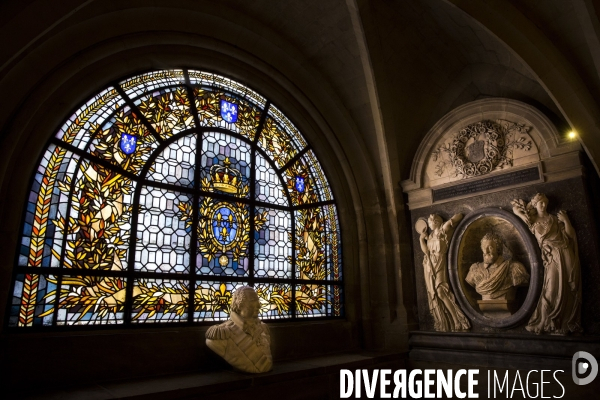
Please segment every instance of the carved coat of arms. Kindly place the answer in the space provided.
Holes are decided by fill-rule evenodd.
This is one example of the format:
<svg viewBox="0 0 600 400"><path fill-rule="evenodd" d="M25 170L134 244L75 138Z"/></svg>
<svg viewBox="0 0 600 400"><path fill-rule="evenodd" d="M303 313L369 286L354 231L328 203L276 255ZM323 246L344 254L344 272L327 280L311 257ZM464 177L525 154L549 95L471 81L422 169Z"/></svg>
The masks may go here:
<svg viewBox="0 0 600 400"><path fill-rule="evenodd" d="M486 174L494 170L513 165L513 149L531 150L532 143L527 134L529 128L520 124L499 120L495 122L485 120L467 126L459 131L452 140L441 145L432 154L432 160L437 163L435 167L435 174L440 177L447 171L454 177L467 178Z"/></svg>

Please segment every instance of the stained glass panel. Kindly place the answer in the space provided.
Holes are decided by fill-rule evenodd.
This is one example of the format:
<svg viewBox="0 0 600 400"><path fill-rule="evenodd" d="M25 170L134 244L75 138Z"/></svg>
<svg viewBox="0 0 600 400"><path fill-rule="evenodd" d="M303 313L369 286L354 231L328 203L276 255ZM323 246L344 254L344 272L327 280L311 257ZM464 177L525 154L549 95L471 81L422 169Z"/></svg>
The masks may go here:
<svg viewBox="0 0 600 400"><path fill-rule="evenodd" d="M130 179L103 166L92 162L82 160L73 183L73 189L68 216L59 211L53 221L62 235L66 236L66 246L63 266L67 268L80 268L100 270L127 270L127 256L130 245L131 209L132 198L136 183ZM60 189L64 193L68 193L70 189L66 185ZM58 258L57 250L52 253Z"/></svg>
<svg viewBox="0 0 600 400"><path fill-rule="evenodd" d="M169 70L146 73L120 82L120 87L109 87L78 109L61 127L55 137L84 151L77 155L50 142L35 174L26 207L7 324L11 326L88 325L221 321L228 318L232 292L244 283L254 286L260 298L262 319L343 316L340 230L336 206L323 170L300 132L282 112L249 87L217 74L198 71ZM48 267L43 274L32 274L30 267ZM190 287L195 291L193 299L188 298ZM135 264L129 266L130 250ZM188 315L193 304L193 319Z"/></svg>
<svg viewBox="0 0 600 400"><path fill-rule="evenodd" d="M157 148L158 144L154 136L146 127L136 113L127 106L115 112L114 117L95 133L94 138L90 144L89 151L91 155L97 157L134 174L139 174L139 173L153 151ZM123 134L136 138L136 145L134 150L129 154L122 149L121 145Z"/></svg>
<svg viewBox="0 0 600 400"><path fill-rule="evenodd" d="M194 321L224 321L228 319L230 314L230 309L233 293L238 288L248 283L234 282L201 281L196 283L194 303L195 307L194 316Z"/></svg>
<svg viewBox="0 0 600 400"><path fill-rule="evenodd" d="M265 123L258 140L258 145L274 162L278 169L283 168L300 150L281 126L271 117L267 117Z"/></svg>
<svg viewBox="0 0 600 400"><path fill-rule="evenodd" d="M250 222L249 207L245 204L225 202L209 197L200 198L199 219L197 230L198 238L198 252L196 260L199 274L227 276L247 276L249 268L248 252L250 229ZM261 226L260 222L254 227L258 230Z"/></svg>
<svg viewBox="0 0 600 400"><path fill-rule="evenodd" d="M26 211L18 263L19 266L40 267L58 267L60 257L56 257L52 254L59 254L63 245L63 235L58 215L65 215L71 186L71 177L76 170L79 157L64 149L51 144L44 155L35 176L30 193Z"/></svg>
<svg viewBox="0 0 600 400"><path fill-rule="evenodd" d="M150 94L141 97L134 103L159 135L165 139L184 130L193 128L195 126L193 117L190 108L190 103L186 87L168 88L155 91Z"/></svg>
<svg viewBox="0 0 600 400"><path fill-rule="evenodd" d="M253 286L258 295L261 306L259 317L262 319L279 319L291 316L291 300L292 298L291 285L285 284L260 283Z"/></svg>
<svg viewBox="0 0 600 400"><path fill-rule="evenodd" d="M263 109L266 103L266 99L262 96L246 86L245 86L240 83L217 74L201 71L189 70L188 72L191 84L200 85L206 87L215 87L235 94L236 95L246 99Z"/></svg>
<svg viewBox="0 0 600 400"><path fill-rule="evenodd" d="M330 189L324 174L311 149L284 171L284 178L286 182L287 189L294 205L301 205L333 200Z"/></svg>
<svg viewBox="0 0 600 400"><path fill-rule="evenodd" d="M203 190L229 194L239 197L248 197L249 193L249 184L251 160L251 150L248 144L227 134L215 132L208 132L203 135L202 152L201 186Z"/></svg>
<svg viewBox="0 0 600 400"><path fill-rule="evenodd" d="M16 278L13 291L9 319L9 326L48 326L52 325L53 313L53 305L55 300L56 280L56 276L52 275L28 274L19 274Z"/></svg>
<svg viewBox="0 0 600 400"><path fill-rule="evenodd" d="M309 167L311 174L313 177L313 181L319 196L320 201L329 201L333 199L331 192L330 187L323 171L312 150L308 150L302 158Z"/></svg>
<svg viewBox="0 0 600 400"><path fill-rule="evenodd" d="M277 204L287 206L289 202L280 176L266 159L257 151L256 158L256 165L255 169L256 173L256 179L255 194L256 200L273 204Z"/></svg>
<svg viewBox="0 0 600 400"><path fill-rule="evenodd" d="M149 278L147 279L136 279L133 290L133 307L131 318L133 323L186 322L188 317L188 311L189 281Z"/></svg>
<svg viewBox="0 0 600 400"><path fill-rule="evenodd" d="M324 239L327 274L327 279L338 281L342 279L340 234L340 230L338 222L337 211L335 205L328 205L323 207L323 211L325 216L325 232Z"/></svg>
<svg viewBox="0 0 600 400"><path fill-rule="evenodd" d="M73 276L67 275L62 277L57 315L57 325L93 325L122 324L126 289L124 279L117 277L85 276Z"/></svg>
<svg viewBox="0 0 600 400"><path fill-rule="evenodd" d="M181 209L192 201L189 195L158 188L142 187L140 197L140 212L138 218L137 236L138 238L135 259L135 270L151 272L180 273L189 272L190 259L189 254L191 239L191 222L181 218Z"/></svg>
<svg viewBox="0 0 600 400"><path fill-rule="evenodd" d="M317 285L303 284L296 286L295 302L297 311L297 316L305 318L327 316L339 316L343 315L342 302L342 291L340 286L336 285Z"/></svg>
<svg viewBox="0 0 600 400"><path fill-rule="evenodd" d="M105 121L113 112L117 108L121 107L125 101L113 87L109 87L88 101L85 105L78 109L60 129L56 135L57 138L78 148L84 149L91 138L99 127L103 125Z"/></svg>
<svg viewBox="0 0 600 400"><path fill-rule="evenodd" d="M151 92L164 86L177 85L181 85L185 84L185 77L182 70L164 70L160 71L156 71L136 76L120 82L120 85L129 98L135 98L147 92Z"/></svg>
<svg viewBox="0 0 600 400"><path fill-rule="evenodd" d="M326 257L325 216L322 208L303 209L295 211L296 225L295 251L296 261L296 270L297 278L301 279L318 280L323 280L327 279Z"/></svg>
<svg viewBox="0 0 600 400"><path fill-rule="evenodd" d="M287 211L262 208L257 208L256 215L262 217L265 221L263 229L258 230L254 233L255 239L255 275L259 277L278 278L292 278L292 250L291 237L290 233L292 228L291 213Z"/></svg>
<svg viewBox="0 0 600 400"><path fill-rule="evenodd" d="M268 115L274 119L278 125L284 129L289 137L290 137L296 148L301 149L307 146L307 144L303 137L295 126L277 107L272 104L271 105L268 111Z"/></svg>
<svg viewBox="0 0 600 400"><path fill-rule="evenodd" d="M147 177L148 179L164 183L184 186L185 187L193 187L196 155L196 134L181 137L173 142L158 155L153 164Z"/></svg>
<svg viewBox="0 0 600 400"><path fill-rule="evenodd" d="M200 87L195 87L194 92L195 104L198 111L199 122L201 126L210 127L220 127L240 134L251 140L254 139L260 120L261 114L261 110L242 98L234 97L222 91L215 91L214 88ZM231 110L236 111L234 116Z"/></svg>

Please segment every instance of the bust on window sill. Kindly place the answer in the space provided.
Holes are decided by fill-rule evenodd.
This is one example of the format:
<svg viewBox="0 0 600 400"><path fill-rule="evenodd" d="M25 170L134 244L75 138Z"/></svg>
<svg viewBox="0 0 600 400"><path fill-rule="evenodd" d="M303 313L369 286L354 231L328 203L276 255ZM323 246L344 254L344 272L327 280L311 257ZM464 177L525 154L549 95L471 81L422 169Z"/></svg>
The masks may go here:
<svg viewBox="0 0 600 400"><path fill-rule="evenodd" d="M266 372L272 370L272 358L270 350L270 336L268 327L258 317L260 306L259 299L254 289L248 286L243 286L234 293L232 301L230 319L223 323L209 328L206 333L206 342L207 346L235 368L243 372L256 373Z"/></svg>

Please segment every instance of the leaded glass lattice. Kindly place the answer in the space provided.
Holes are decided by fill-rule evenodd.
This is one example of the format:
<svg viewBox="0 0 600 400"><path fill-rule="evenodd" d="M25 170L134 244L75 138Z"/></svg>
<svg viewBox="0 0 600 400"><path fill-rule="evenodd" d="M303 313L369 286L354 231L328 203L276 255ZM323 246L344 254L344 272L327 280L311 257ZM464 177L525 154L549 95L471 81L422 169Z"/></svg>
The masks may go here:
<svg viewBox="0 0 600 400"><path fill-rule="evenodd" d="M70 116L50 140L33 178L24 213L7 322L8 327L39 327L150 324L174 323L178 324L211 323L229 318L232 293L241 285L252 285L260 296L260 318L272 320L343 316L343 290L340 231L336 205L321 164L295 124L278 108L246 85L215 73L184 69L155 71L125 79L93 97Z"/></svg>
<svg viewBox="0 0 600 400"><path fill-rule="evenodd" d="M170 190L150 187L143 187L140 193L137 236L138 234L138 243L136 247L135 270L148 272L185 273L189 272L190 258L188 250L191 242L191 231L186 228L186 223L178 217L180 204L186 204L191 200L190 195Z"/></svg>
<svg viewBox="0 0 600 400"><path fill-rule="evenodd" d="M190 134L179 138L162 151L155 160L151 167L147 178L161 183L178 185L193 188L195 168L195 159L197 138L195 134Z"/></svg>

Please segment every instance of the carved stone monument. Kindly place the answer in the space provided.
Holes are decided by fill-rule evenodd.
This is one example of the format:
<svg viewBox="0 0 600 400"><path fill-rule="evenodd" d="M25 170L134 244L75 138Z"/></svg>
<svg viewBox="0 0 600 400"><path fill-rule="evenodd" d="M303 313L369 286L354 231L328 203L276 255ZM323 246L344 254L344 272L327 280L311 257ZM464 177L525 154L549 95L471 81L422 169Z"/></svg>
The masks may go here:
<svg viewBox="0 0 600 400"><path fill-rule="evenodd" d="M529 275L522 264L503 257L502 252L504 245L502 238L495 233L489 232L481 240L481 247L483 254L483 261L472 264L465 279L468 284L473 286L482 299L477 301L480 309L485 316L492 318L504 318L513 314L518 307L515 302L516 287L529 285Z"/></svg>
<svg viewBox="0 0 600 400"><path fill-rule="evenodd" d="M206 342L207 346L235 368L244 372L259 373L270 371L272 367L272 358L270 348L270 336L268 327L258 317L260 305L258 296L252 287L244 286L234 292L232 302L230 320L218 325L210 327L206 333Z"/></svg>
<svg viewBox="0 0 600 400"><path fill-rule="evenodd" d="M438 331L464 331L470 329L470 324L464 314L456 303L448 283L447 266L447 257L449 241L454 231L455 226L462 218L462 214L457 214L444 223L439 215L431 214L426 224L423 219L417 221L415 227L420 236L421 249L424 253L423 265L429 308L434 320L434 329ZM427 232L427 223L432 231L428 236Z"/></svg>
<svg viewBox="0 0 600 400"><path fill-rule="evenodd" d="M512 201L513 212L525 222L535 237L542 252L542 258L544 266L544 278L542 292L536 308L525 329L538 334L544 332L564 335L570 332L581 332L581 276L579 255L575 231L565 211L559 211L556 216L547 212L548 199L544 194L538 193L527 203L519 198Z"/></svg>

